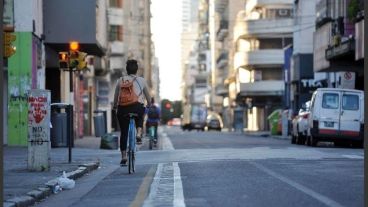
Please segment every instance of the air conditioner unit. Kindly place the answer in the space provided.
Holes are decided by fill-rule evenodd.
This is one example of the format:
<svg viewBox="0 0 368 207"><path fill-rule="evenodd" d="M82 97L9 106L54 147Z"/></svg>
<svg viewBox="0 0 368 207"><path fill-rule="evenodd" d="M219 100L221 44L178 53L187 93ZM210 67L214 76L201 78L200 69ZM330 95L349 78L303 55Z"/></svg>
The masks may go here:
<svg viewBox="0 0 368 207"><path fill-rule="evenodd" d="M289 16L289 11L286 9L279 9L277 13L279 17L280 16L284 16L282 17Z"/></svg>

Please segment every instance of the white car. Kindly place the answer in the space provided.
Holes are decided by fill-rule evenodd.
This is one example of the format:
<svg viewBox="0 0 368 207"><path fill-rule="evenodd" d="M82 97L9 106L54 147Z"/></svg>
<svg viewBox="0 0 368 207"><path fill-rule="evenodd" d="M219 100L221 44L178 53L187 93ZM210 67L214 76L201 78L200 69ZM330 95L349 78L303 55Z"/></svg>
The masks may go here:
<svg viewBox="0 0 368 207"><path fill-rule="evenodd" d="M309 101L304 104L306 106L302 107L306 109L300 109L299 113L298 114L292 121L292 136L291 143L294 144L305 144L305 143L307 139L308 125L308 121L310 113L309 109L310 105L310 101Z"/></svg>
<svg viewBox="0 0 368 207"><path fill-rule="evenodd" d="M319 88L313 93L311 101L310 112L310 116L308 120L308 132L307 145L316 146L319 141L326 141L333 142L336 146L348 144L359 147L363 147L364 105L364 91L348 89L326 88Z"/></svg>

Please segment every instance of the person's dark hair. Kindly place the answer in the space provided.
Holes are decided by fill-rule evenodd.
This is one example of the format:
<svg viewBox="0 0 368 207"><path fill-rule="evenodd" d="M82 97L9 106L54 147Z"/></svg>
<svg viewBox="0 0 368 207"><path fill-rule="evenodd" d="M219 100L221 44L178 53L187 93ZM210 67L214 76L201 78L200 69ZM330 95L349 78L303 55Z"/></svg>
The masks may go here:
<svg viewBox="0 0 368 207"><path fill-rule="evenodd" d="M137 73L138 69L138 64L136 60L132 59L131 59L126 62L126 66L127 74L129 75L133 74L134 75Z"/></svg>

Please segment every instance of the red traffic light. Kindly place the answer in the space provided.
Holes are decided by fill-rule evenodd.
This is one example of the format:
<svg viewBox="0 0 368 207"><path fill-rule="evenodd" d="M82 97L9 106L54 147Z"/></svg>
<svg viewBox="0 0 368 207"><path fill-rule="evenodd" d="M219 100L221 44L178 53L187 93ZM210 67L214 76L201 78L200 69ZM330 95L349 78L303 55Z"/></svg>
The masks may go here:
<svg viewBox="0 0 368 207"><path fill-rule="evenodd" d="M165 108L170 109L171 108L171 104L170 103L166 103L165 106Z"/></svg>

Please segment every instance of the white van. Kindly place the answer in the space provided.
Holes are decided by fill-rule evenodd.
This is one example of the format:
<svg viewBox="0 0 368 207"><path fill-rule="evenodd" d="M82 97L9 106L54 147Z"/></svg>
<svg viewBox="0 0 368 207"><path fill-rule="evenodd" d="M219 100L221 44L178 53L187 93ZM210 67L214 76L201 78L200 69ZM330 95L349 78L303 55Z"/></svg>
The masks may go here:
<svg viewBox="0 0 368 207"><path fill-rule="evenodd" d="M348 142L360 147L363 147L363 135L364 113L364 92L359 90L331 88L319 88L313 93L311 101L310 113L308 121L308 130L307 145L317 146L318 141L329 141L334 142L336 146L341 145L345 142Z"/></svg>

